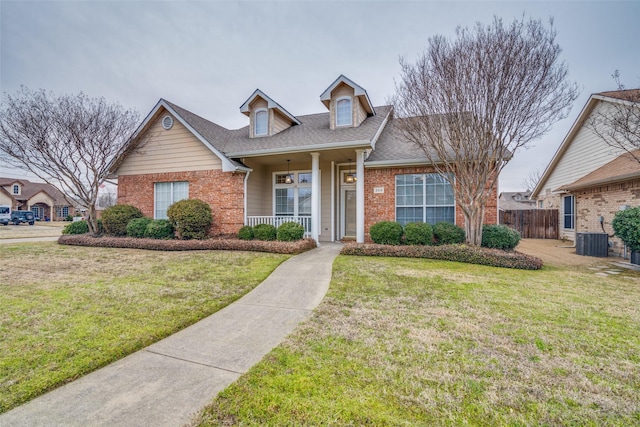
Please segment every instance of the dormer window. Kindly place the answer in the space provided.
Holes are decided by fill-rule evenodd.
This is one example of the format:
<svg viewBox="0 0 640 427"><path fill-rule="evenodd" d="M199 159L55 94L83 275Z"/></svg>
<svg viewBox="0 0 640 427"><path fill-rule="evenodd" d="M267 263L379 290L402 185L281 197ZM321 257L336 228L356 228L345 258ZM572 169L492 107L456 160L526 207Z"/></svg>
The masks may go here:
<svg viewBox="0 0 640 427"><path fill-rule="evenodd" d="M256 111L255 115L254 128L254 135L257 136L266 135L268 126L268 111L265 109L261 109Z"/></svg>
<svg viewBox="0 0 640 427"><path fill-rule="evenodd" d="M336 126L348 126L352 125L352 102L350 97L345 97L337 100L336 107Z"/></svg>
<svg viewBox="0 0 640 427"><path fill-rule="evenodd" d="M19 185L15 184L14 186L13 184L13 194L15 195L19 195L20 193L20 189Z"/></svg>

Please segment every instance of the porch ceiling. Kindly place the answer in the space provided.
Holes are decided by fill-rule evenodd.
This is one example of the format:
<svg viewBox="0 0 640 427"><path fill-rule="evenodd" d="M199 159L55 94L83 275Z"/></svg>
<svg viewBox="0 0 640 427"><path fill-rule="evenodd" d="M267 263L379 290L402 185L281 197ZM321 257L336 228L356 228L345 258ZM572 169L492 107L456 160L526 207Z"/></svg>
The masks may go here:
<svg viewBox="0 0 640 427"><path fill-rule="evenodd" d="M310 166L312 160L310 152L304 152L258 156L248 157L240 159L245 164L251 168L251 165L270 166L286 166L288 159L293 164L301 164L308 163ZM355 164L356 158L356 150L352 148L321 151L314 151L320 153L320 163L335 161L338 164L346 164L350 161Z"/></svg>

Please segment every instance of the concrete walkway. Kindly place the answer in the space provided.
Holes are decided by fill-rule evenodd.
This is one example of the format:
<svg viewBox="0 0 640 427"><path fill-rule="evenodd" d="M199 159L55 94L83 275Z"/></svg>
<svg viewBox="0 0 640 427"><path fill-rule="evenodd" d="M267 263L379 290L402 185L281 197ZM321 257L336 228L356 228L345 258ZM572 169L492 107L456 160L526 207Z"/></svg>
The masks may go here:
<svg viewBox="0 0 640 427"><path fill-rule="evenodd" d="M260 360L300 323L320 303L329 287L333 261L341 249L340 244L324 244L318 248L291 258L281 265L260 285L241 299L200 322L125 358L35 399L0 416L0 426L183 426L219 393Z"/></svg>

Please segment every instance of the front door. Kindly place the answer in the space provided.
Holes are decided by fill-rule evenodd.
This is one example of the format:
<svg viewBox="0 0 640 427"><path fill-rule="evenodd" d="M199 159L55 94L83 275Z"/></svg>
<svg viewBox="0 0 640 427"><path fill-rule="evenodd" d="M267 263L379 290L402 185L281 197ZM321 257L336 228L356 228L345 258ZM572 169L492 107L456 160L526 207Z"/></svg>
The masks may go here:
<svg viewBox="0 0 640 427"><path fill-rule="evenodd" d="M356 192L355 187L351 186L347 187L345 185L342 189L342 196L341 205L342 209L341 222L341 238L356 238Z"/></svg>

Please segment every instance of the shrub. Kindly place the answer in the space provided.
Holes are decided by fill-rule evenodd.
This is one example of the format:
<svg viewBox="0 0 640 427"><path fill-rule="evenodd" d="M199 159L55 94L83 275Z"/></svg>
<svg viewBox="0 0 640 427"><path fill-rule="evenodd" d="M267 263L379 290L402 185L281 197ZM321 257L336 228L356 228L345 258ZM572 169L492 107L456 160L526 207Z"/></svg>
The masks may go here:
<svg viewBox="0 0 640 427"><path fill-rule="evenodd" d="M122 204L112 206L105 209L102 214L102 219L105 231L108 234L116 236L125 236L127 232L126 227L132 219L144 217L142 213L137 207L130 205Z"/></svg>
<svg viewBox="0 0 640 427"><path fill-rule="evenodd" d="M62 234L68 234L72 235L85 234L89 232L88 224L86 220L77 221L66 224L62 231ZM100 234L104 231L102 220L98 219L98 228Z"/></svg>
<svg viewBox="0 0 640 427"><path fill-rule="evenodd" d="M255 236L254 233L253 227L249 226L244 226L239 230L238 234L238 238L241 240L253 240Z"/></svg>
<svg viewBox="0 0 640 427"><path fill-rule="evenodd" d="M270 224L259 224L254 227L254 234L255 238L259 240L270 241L276 240L277 236L277 232L276 227Z"/></svg>
<svg viewBox="0 0 640 427"><path fill-rule="evenodd" d="M635 251L640 251L640 207L636 207L616 212L612 222L612 226L616 235L625 243L630 250Z"/></svg>
<svg viewBox="0 0 640 427"><path fill-rule="evenodd" d="M518 244L521 238L521 237L519 232L504 225L483 225L482 238L481 246L484 247L505 250L513 250Z"/></svg>
<svg viewBox="0 0 640 427"><path fill-rule="evenodd" d="M167 215L176 232L178 238L187 240L192 239L203 239L207 237L209 229L212 223L212 215L210 206L206 202L196 199L185 199L172 204L167 211Z"/></svg>
<svg viewBox="0 0 640 427"><path fill-rule="evenodd" d="M430 224L426 223L411 222L405 225L404 231L405 239L405 243L411 245L429 245L433 244L433 230Z"/></svg>
<svg viewBox="0 0 640 427"><path fill-rule="evenodd" d="M434 236L436 243L440 245L451 244L456 244L463 243L465 239L465 232L463 228L454 224L446 222L438 222L433 226L433 230Z"/></svg>
<svg viewBox="0 0 640 427"><path fill-rule="evenodd" d="M144 237L155 239L172 239L174 236L174 228L169 220L165 219L160 219L156 220L151 220L148 224L146 228L144 233Z"/></svg>
<svg viewBox="0 0 640 427"><path fill-rule="evenodd" d="M135 218L130 221L129 222L126 227L126 235L130 237L142 238L145 234L146 229L148 225L152 220L146 217L142 217L140 218Z"/></svg>
<svg viewBox="0 0 640 427"><path fill-rule="evenodd" d="M390 245L400 245L402 240L403 230L401 225L397 222L385 221L374 224L370 229L370 238L376 243Z"/></svg>
<svg viewBox="0 0 640 427"><path fill-rule="evenodd" d="M289 221L281 224L277 229L277 240L280 241L290 242L293 241L301 240L304 236L305 231L304 226L296 222Z"/></svg>

